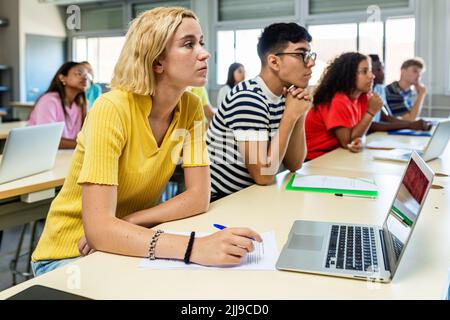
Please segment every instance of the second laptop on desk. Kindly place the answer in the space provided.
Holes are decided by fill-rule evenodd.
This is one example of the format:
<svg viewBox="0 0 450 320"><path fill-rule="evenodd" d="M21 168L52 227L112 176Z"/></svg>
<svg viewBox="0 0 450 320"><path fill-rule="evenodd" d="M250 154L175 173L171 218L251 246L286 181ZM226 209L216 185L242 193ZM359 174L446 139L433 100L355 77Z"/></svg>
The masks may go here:
<svg viewBox="0 0 450 320"><path fill-rule="evenodd" d="M450 140L450 120L446 120L448 121L443 121L438 124L429 142L424 151L417 151L422 158L426 161L430 161L435 159L441 156L445 150L449 140ZM387 160L404 162L408 162L412 151L400 150L394 150L390 151L386 151L377 153L373 158L376 160Z"/></svg>
<svg viewBox="0 0 450 320"><path fill-rule="evenodd" d="M18 179L49 170L53 168L65 123L60 123L55 123L28 127L12 129L9 134L5 145L0 165L0 184Z"/></svg>

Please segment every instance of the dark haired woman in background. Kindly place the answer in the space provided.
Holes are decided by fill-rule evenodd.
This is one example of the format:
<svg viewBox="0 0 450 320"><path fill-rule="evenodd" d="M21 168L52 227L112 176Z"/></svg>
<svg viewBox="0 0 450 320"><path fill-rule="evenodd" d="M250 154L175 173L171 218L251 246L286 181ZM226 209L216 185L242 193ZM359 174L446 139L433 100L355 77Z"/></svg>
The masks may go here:
<svg viewBox="0 0 450 320"><path fill-rule="evenodd" d="M76 138L81 128L86 115L87 105L85 91L88 84L88 75L85 67L81 64L73 62L66 62L58 70L45 94L38 99L30 115L28 123L29 126L58 122L64 122L65 124L60 145L60 149L74 149L76 146Z"/></svg>
<svg viewBox="0 0 450 320"><path fill-rule="evenodd" d="M231 64L228 71L228 75L226 84L220 90L217 97L217 106L218 108L227 94L234 86L240 82L245 80L245 69L243 65L239 63L234 63L232 64Z"/></svg>
<svg viewBox="0 0 450 320"><path fill-rule="evenodd" d="M360 152L362 148L362 139L371 125L373 117L379 112L383 105L382 99L377 95L372 93L372 89L374 77L371 66L370 59L366 56L359 53L345 53L334 60L327 68L314 94L314 102L313 107L307 115L305 127L308 152L307 159L311 160L318 157L339 147L345 148L352 152Z"/></svg>

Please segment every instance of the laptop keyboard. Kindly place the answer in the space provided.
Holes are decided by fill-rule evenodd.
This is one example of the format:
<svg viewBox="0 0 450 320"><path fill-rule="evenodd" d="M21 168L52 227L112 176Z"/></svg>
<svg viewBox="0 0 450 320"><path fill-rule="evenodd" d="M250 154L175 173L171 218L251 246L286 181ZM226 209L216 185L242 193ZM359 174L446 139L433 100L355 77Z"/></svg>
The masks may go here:
<svg viewBox="0 0 450 320"><path fill-rule="evenodd" d="M391 233L391 237L394 249L394 252L396 256L397 261L398 260L402 251L404 245L403 244L399 239L392 234Z"/></svg>
<svg viewBox="0 0 450 320"><path fill-rule="evenodd" d="M325 267L330 269L351 270L375 272L379 271L378 263L378 259L376 251L375 234L375 230L369 227L347 226L343 226L333 225L331 228L331 234Z"/></svg>

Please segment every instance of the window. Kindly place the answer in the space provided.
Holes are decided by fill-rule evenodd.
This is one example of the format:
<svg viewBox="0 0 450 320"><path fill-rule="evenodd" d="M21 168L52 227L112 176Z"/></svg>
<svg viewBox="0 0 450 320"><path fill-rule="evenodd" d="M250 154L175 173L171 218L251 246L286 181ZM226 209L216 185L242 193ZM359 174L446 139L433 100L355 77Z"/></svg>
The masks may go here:
<svg viewBox="0 0 450 320"><path fill-rule="evenodd" d="M179 0L177 1L164 1L162 2L154 1L151 3L142 3L134 4L133 7L133 16L136 17L141 13L145 11L150 10L157 7L182 7L186 8L191 9L191 1L189 0Z"/></svg>
<svg viewBox="0 0 450 320"><path fill-rule="evenodd" d="M312 47L312 51L316 52L318 55L313 72L313 76L309 83L312 85L316 84L320 78L327 64L343 52L356 51L357 49L357 24L339 24L337 25L326 25L310 26L308 31L309 31L313 38Z"/></svg>
<svg viewBox="0 0 450 320"><path fill-rule="evenodd" d="M401 64L405 60L414 57L415 49L415 18L391 18L383 22L366 22L345 24L323 25L311 25L308 29L313 38L312 46L312 50L317 52L318 56L310 84L315 85L320 78L327 64L337 56L345 52L358 51L364 54L378 54L385 62L386 84L390 83L398 78Z"/></svg>
<svg viewBox="0 0 450 320"><path fill-rule="evenodd" d="M384 28L384 24L381 22L370 22L366 23L359 23L359 51L365 54L378 54L381 58L385 55L383 54Z"/></svg>
<svg viewBox="0 0 450 320"><path fill-rule="evenodd" d="M408 18L406 19L390 19L386 21L386 49L385 62L386 84L388 84L400 78L400 70L402 63L406 60L415 57L415 18Z"/></svg>
<svg viewBox="0 0 450 320"><path fill-rule="evenodd" d="M235 48L234 50L235 35L235 31L219 31L217 39L217 79L216 79L218 84L225 84L227 80L228 67L236 61Z"/></svg>
<svg viewBox="0 0 450 320"><path fill-rule="evenodd" d="M217 78L216 80L218 84L224 84L227 79L229 65L235 62L238 62L243 64L245 68L247 78L253 78L259 74L261 65L260 60L257 54L257 44L259 36L261 35L262 29L247 29L243 30L232 30L218 31L217 36L218 49L217 60Z"/></svg>
<svg viewBox="0 0 450 320"><path fill-rule="evenodd" d="M375 1L371 0L341 0L337 1L323 0L309 0L309 14L313 15L318 14L331 14L353 12L358 12L365 11L369 6L376 5L383 10L387 9L408 8L410 0L379 0Z"/></svg>
<svg viewBox="0 0 450 320"><path fill-rule="evenodd" d="M297 10L300 0L207 0L216 2L214 8L217 12L215 24L218 30L216 34L217 43L216 46L216 83L220 85L225 83L227 79L228 68L233 62L238 62L244 65L246 72L246 78L252 78L258 75L261 67L260 60L257 54L257 43L263 27L275 22L286 21L296 21L298 17L296 16ZM238 25L239 30L235 29Z"/></svg>
<svg viewBox="0 0 450 320"><path fill-rule="evenodd" d="M88 61L93 67L95 82L104 83L110 83L115 65L118 59L125 40L125 36L121 36L117 37L82 37L74 38L74 61Z"/></svg>
<svg viewBox="0 0 450 320"><path fill-rule="evenodd" d="M267 18L295 16L295 0L279 0L275 1L271 0L218 0L218 13L219 21L228 21L243 20Z"/></svg>

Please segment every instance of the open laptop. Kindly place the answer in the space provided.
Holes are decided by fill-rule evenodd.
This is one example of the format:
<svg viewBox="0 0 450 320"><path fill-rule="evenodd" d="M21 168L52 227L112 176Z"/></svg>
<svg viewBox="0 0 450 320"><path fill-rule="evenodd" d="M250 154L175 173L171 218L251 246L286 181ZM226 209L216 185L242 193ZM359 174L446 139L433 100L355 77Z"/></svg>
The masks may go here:
<svg viewBox="0 0 450 320"><path fill-rule="evenodd" d="M0 164L0 184L49 170L53 168L62 134L64 126L64 122L56 123L19 128L12 129L9 134L4 147L3 154Z"/></svg>
<svg viewBox="0 0 450 320"><path fill-rule="evenodd" d="M446 120L438 123L436 128L426 147L423 152L417 150L418 154L427 162L435 159L442 155L445 150L447 145L450 138L450 120ZM392 150L388 151L380 152L372 157L376 160L387 160L404 162L408 162L412 151L400 150Z"/></svg>
<svg viewBox="0 0 450 320"><path fill-rule="evenodd" d="M371 225L360 225L325 222L305 221L295 221L275 267L280 270L296 271L383 282L390 282L394 276L415 226L424 203L433 181L434 173L417 153L413 151L399 187L382 227Z"/></svg>

